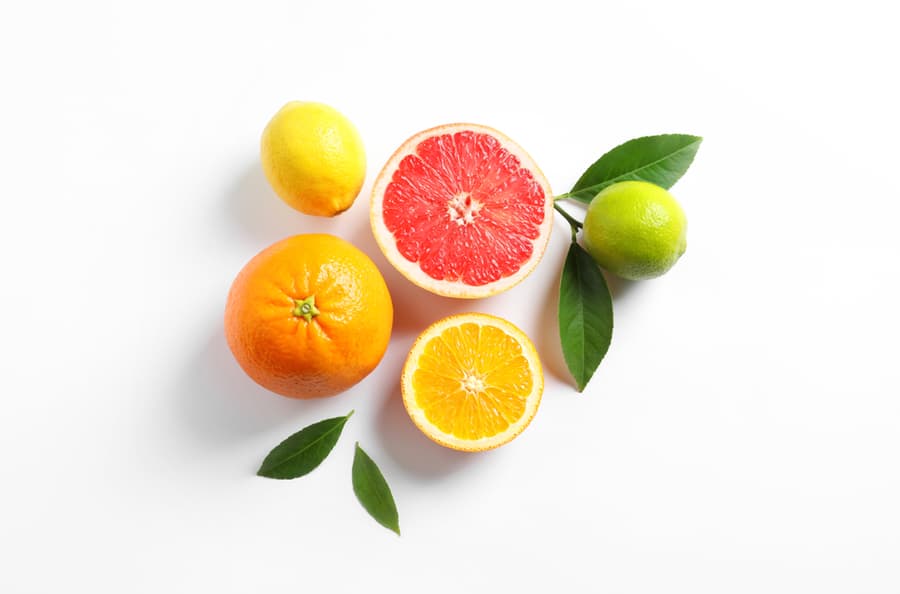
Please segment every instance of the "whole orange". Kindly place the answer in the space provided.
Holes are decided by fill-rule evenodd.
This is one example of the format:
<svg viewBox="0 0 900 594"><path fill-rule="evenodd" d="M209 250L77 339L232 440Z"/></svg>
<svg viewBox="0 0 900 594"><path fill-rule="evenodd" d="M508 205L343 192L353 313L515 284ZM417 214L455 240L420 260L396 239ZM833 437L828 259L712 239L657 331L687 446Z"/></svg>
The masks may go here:
<svg viewBox="0 0 900 594"><path fill-rule="evenodd" d="M287 238L268 247L249 261L234 280L228 296L225 313L225 335L232 353L245 372L260 385L281 395L294 398L311 398L331 396L348 389L369 374L379 363L389 343L393 319L393 308L389 291L379 270L368 256L345 240L326 234L305 234Z"/></svg>

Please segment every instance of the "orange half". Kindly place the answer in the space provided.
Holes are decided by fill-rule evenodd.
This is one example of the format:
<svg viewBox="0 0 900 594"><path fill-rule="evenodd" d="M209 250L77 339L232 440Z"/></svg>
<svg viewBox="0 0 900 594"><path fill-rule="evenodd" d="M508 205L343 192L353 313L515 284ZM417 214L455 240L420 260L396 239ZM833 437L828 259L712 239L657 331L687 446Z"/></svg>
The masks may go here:
<svg viewBox="0 0 900 594"><path fill-rule="evenodd" d="M466 313L445 318L435 323L423 332L412 347L403 369L401 383L404 404L414 424L429 438L446 447L463 451L482 451L498 447L511 441L525 429L536 413L543 391L543 376L541 364L532 342L521 330L506 320L486 314Z"/></svg>

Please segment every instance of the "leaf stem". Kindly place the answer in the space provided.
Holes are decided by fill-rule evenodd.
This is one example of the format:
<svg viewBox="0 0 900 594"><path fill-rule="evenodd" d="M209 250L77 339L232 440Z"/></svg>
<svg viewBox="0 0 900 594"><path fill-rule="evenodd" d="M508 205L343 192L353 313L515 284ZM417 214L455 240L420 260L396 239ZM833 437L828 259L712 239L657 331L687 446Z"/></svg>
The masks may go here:
<svg viewBox="0 0 900 594"><path fill-rule="evenodd" d="M554 209L562 215L569 224L571 229L572 237L572 241L575 242L576 241L577 233L578 229L582 228L584 225L573 217L560 206L554 202Z"/></svg>

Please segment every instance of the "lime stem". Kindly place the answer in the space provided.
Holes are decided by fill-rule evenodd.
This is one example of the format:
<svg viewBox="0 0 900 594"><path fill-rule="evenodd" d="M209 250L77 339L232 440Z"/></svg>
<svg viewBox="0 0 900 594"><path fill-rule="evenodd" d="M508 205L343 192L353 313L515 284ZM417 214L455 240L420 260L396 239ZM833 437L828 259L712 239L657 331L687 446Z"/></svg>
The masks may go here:
<svg viewBox="0 0 900 594"><path fill-rule="evenodd" d="M576 241L577 233L578 229L583 227L583 224L577 220L568 213L560 206L554 202L554 209L562 215L570 225L572 236L572 241L575 242Z"/></svg>

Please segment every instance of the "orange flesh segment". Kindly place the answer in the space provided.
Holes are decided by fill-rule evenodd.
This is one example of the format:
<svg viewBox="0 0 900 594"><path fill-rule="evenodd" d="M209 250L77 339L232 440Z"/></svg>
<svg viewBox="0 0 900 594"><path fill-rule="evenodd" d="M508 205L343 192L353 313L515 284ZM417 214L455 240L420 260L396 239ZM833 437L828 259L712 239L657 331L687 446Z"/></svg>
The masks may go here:
<svg viewBox="0 0 900 594"><path fill-rule="evenodd" d="M428 421L444 432L462 439L473 440L500 434L524 415L527 399L533 388L532 371L519 343L498 327L469 323L450 327L428 341L418 361L412 380L417 405L422 409Z"/></svg>

